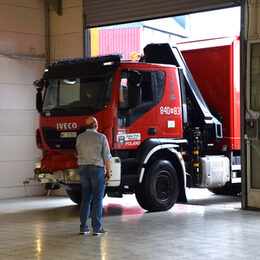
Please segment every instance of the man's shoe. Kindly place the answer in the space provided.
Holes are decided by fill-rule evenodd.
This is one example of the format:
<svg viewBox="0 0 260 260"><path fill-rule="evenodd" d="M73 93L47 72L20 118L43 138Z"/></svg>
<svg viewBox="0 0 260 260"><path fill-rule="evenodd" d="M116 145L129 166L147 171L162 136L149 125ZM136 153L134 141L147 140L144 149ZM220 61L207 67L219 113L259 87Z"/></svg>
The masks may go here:
<svg viewBox="0 0 260 260"><path fill-rule="evenodd" d="M85 235L89 235L90 234L90 230L82 231L81 229L80 234Z"/></svg>
<svg viewBox="0 0 260 260"><path fill-rule="evenodd" d="M101 230L97 231L93 231L93 235L104 235L108 233L107 231L102 228Z"/></svg>

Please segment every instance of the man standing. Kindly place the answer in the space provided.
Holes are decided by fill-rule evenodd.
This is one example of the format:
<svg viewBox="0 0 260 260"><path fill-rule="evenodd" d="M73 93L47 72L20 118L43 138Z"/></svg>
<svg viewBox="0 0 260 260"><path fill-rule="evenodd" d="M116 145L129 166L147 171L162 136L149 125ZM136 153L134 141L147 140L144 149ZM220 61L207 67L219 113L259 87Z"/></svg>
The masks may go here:
<svg viewBox="0 0 260 260"><path fill-rule="evenodd" d="M90 234L87 222L90 212L90 206L92 201L92 221L93 235L100 235L108 233L102 228L102 217L103 203L102 205L106 182L110 178L111 164L111 154L106 136L97 132L98 124L96 118L91 117L86 120L86 131L79 135L76 141L76 148L78 152L78 158L79 172L82 190L82 198L80 208L80 219L81 223L80 228L80 234ZM106 168L106 175L104 169L104 168Z"/></svg>

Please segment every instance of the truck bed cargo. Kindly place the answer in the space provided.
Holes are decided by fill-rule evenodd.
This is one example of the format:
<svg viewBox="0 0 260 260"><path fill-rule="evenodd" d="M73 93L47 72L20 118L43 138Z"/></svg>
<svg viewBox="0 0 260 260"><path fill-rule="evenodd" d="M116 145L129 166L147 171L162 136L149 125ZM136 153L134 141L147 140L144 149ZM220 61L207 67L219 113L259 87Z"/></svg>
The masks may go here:
<svg viewBox="0 0 260 260"><path fill-rule="evenodd" d="M178 44L178 48L180 49L185 60L206 102L214 111L218 113L221 119L223 127L223 138L221 142L216 145L216 149L231 150L240 150L240 84L240 42L238 37L232 37L228 38L222 38L198 41L188 42Z"/></svg>

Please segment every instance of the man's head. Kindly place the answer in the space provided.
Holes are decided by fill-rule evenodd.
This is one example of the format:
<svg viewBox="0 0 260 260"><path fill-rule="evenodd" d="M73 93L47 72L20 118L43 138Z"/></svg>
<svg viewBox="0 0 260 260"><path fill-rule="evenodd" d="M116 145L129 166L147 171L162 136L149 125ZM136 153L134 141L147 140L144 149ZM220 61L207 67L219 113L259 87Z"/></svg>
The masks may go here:
<svg viewBox="0 0 260 260"><path fill-rule="evenodd" d="M98 127L98 123L95 117L90 117L86 119L86 129L97 129Z"/></svg>

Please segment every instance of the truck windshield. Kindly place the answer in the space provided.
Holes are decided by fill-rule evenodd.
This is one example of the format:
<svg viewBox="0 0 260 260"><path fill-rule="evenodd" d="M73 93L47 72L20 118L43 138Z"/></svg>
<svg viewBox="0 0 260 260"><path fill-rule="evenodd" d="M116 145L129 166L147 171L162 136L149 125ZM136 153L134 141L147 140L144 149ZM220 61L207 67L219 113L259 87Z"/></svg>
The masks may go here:
<svg viewBox="0 0 260 260"><path fill-rule="evenodd" d="M112 75L105 75L102 77L81 78L59 79L52 79L48 81L48 86L45 95L43 105L43 112L51 111L54 114L64 114L64 111L71 114L79 114L79 112L86 114L94 114L101 110L102 110L110 104L111 97L113 84L113 80Z"/></svg>

